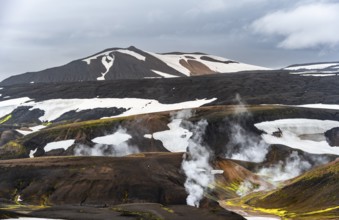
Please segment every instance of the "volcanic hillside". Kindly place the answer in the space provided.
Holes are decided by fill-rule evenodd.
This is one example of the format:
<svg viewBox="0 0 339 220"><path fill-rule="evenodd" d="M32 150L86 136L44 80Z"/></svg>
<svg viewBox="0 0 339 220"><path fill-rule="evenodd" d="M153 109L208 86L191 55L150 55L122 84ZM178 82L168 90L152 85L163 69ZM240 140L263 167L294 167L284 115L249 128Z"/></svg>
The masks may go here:
<svg viewBox="0 0 339 220"><path fill-rule="evenodd" d="M249 70L263 70L267 68L245 64L219 57L202 53L185 53L177 52L161 54L143 51L132 46L128 48L111 48L79 60L73 61L65 65L36 72L29 72L19 75L13 76L1 82L0 85L9 85L27 83L52 82L66 82L89 81L105 80L124 79L165 78L182 77L220 73L244 71Z"/></svg>
<svg viewBox="0 0 339 220"><path fill-rule="evenodd" d="M54 122L68 120L81 120L98 119L103 117L122 116L141 114L187 108L195 108L204 105L222 105L237 104L234 99L237 93L249 104L274 104L297 105L321 103L326 104L339 104L339 95L338 91L339 81L337 76L320 77L295 75L284 71L266 71L264 72L249 72L222 74L207 76L185 77L170 79L115 80L96 82L44 83L15 85L0 87L0 106L0 120L5 120L9 123L40 123L44 121Z"/></svg>

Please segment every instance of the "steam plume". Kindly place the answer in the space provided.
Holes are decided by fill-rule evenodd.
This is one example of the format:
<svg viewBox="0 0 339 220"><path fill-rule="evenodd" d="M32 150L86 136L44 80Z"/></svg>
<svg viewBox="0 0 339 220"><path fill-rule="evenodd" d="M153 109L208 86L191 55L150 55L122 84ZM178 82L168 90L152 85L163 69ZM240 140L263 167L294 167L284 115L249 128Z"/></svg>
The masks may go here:
<svg viewBox="0 0 339 220"><path fill-rule="evenodd" d="M214 181L214 177L212 173L212 168L210 164L209 165L210 154L209 150L203 145L202 137L208 124L206 120L202 120L192 127L192 131L193 135L189 141L186 157L182 163L182 167L187 177L185 184L185 188L188 194L189 194L186 200L188 205L192 206L199 207L200 200L202 199L206 190Z"/></svg>
<svg viewBox="0 0 339 220"><path fill-rule="evenodd" d="M273 165L267 168L265 168L261 169L258 173L260 175L266 176L268 179L274 181L272 182L277 182L287 180L295 177L310 169L312 166L308 161L304 160L301 159L297 151L293 151L285 161L286 162L279 161L279 163Z"/></svg>
<svg viewBox="0 0 339 220"><path fill-rule="evenodd" d="M182 120L180 125L190 130L190 136L186 150L187 151L184 155L181 167L185 174L187 178L184 185L188 196L186 200L188 205L192 206L199 207L200 201L204 196L204 193L207 189L214 181L214 177L212 173L212 168L210 164L209 165L210 155L209 148L204 145L203 136L207 127L208 123L206 120L202 120L194 124L188 120L192 115L192 110L182 110L171 115L172 122L178 120Z"/></svg>
<svg viewBox="0 0 339 220"><path fill-rule="evenodd" d="M262 162L265 158L266 154L268 153L268 149L269 145L264 142L261 138L254 134L248 131L243 128L242 124L251 117L251 114L246 107L245 103L241 99L240 94L236 94L235 101L238 103L234 109L234 113L235 117L234 121L230 122L230 135L229 133L230 140L226 147L227 149L226 157L233 159L254 162Z"/></svg>

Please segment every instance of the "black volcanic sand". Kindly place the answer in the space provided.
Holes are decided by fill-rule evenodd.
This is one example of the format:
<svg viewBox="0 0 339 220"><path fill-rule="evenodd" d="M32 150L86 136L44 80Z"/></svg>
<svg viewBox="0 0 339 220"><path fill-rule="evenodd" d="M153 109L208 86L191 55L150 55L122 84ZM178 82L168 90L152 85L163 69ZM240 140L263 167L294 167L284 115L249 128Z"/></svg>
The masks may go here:
<svg viewBox="0 0 339 220"><path fill-rule="evenodd" d="M155 99L162 103L174 103L198 99L211 98L218 98L211 105L236 104L235 97L237 93L249 104L301 104L314 103L339 104L339 77L335 76L321 77L303 76L290 74L285 71L254 71L252 72L244 72L203 76L162 79L149 79L131 80L95 81L68 83L46 83L3 86L1 101L5 99L2 97L10 96L11 98L24 97L29 97L37 101L58 98L92 98L96 97L105 98L134 98Z"/></svg>
<svg viewBox="0 0 339 220"><path fill-rule="evenodd" d="M0 211L0 218L2 219L18 217L25 217L48 218L59 219L82 220L92 220L94 219L99 220L104 219L131 220L135 219L138 220L142 219L147 220L160 220L164 219L169 220L203 219L210 220L244 220L244 218L236 213L227 211L221 208L217 209L200 209L184 205L170 205L166 206L156 203L133 203L129 204L125 204L109 207L99 208L88 206L75 206L67 205L46 207L37 209L32 207L19 207L15 208L11 211ZM29 214L20 214L23 212L27 213Z"/></svg>
<svg viewBox="0 0 339 220"><path fill-rule="evenodd" d="M186 206L186 199L187 195L184 188L185 177L180 168L182 160L182 153L148 153L119 158L105 157L49 157L0 161L0 208L1 206L0 218L26 214L26 216L74 219L125 219L130 216L134 219L200 219L225 219L244 219L238 215L214 205L204 205L204 210ZM19 195L23 202L16 201Z"/></svg>
<svg viewBox="0 0 339 220"><path fill-rule="evenodd" d="M0 170L1 174L0 187L0 197L4 200L13 200L13 195L20 195L24 202L36 205L61 205L65 203L77 205L98 205L102 206L133 202L141 202L145 201L166 204L186 204L186 193L183 186L185 180L185 176L180 170L182 159L182 154L173 154L163 153L161 154L140 154L130 157L52 157L10 160L0 162Z"/></svg>

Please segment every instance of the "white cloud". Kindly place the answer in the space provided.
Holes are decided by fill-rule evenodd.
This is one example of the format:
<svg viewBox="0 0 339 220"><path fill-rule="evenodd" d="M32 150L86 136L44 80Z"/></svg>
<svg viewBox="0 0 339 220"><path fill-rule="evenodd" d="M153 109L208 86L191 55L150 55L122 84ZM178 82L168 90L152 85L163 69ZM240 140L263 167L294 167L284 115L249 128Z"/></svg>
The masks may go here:
<svg viewBox="0 0 339 220"><path fill-rule="evenodd" d="M339 30L336 25L339 20L339 3L312 3L314 4L300 5L292 10L281 10L268 14L252 23L251 27L255 32L271 36L282 36L283 40L278 45L279 47L287 49L296 49L315 48L321 46L327 46L331 47L339 44Z"/></svg>

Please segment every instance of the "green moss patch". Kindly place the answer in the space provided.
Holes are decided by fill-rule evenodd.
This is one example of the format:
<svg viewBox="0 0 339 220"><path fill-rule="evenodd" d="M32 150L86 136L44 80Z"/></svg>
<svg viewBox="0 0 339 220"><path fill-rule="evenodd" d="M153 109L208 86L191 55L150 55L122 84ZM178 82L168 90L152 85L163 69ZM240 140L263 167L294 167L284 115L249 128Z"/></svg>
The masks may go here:
<svg viewBox="0 0 339 220"><path fill-rule="evenodd" d="M10 114L0 119L0 124L3 124L12 118L12 115Z"/></svg>

